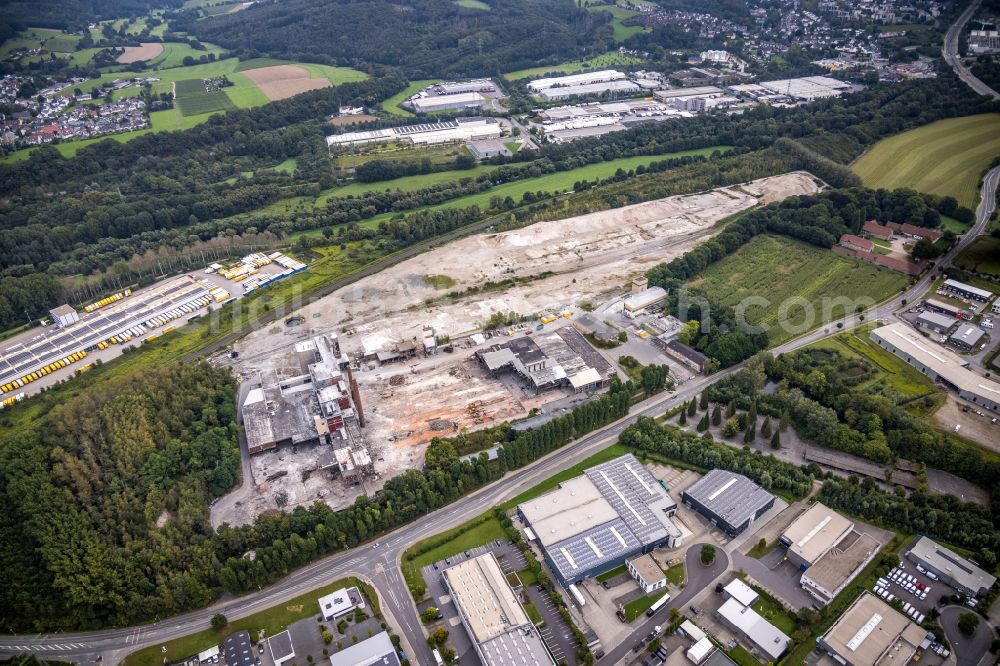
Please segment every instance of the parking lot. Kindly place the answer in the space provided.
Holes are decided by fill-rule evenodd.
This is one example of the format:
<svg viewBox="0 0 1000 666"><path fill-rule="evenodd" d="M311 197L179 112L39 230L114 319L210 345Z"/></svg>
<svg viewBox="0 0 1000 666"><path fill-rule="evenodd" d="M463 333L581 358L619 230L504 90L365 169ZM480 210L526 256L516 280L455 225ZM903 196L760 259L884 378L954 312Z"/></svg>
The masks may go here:
<svg viewBox="0 0 1000 666"><path fill-rule="evenodd" d="M485 545L476 547L422 568L421 573L427 585L427 600L417 605L420 613L430 606L436 606L441 614L440 622L449 632L447 645L456 650L458 662L464 666L478 666L480 662L468 634L462 625L457 609L451 600L442 577L443 570L458 563L488 552L493 552L505 574L525 570L528 565L523 553L508 541L498 540ZM576 664L576 641L570 628L559 613L558 609L545 592L536 585L513 588L524 603L524 594L538 610L542 618L539 632L557 663Z"/></svg>

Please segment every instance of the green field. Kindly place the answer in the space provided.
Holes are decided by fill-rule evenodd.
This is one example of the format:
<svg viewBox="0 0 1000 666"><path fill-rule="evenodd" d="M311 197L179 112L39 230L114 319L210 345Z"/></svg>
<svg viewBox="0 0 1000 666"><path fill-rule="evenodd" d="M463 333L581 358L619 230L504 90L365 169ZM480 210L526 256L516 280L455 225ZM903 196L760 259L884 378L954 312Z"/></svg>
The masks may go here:
<svg viewBox="0 0 1000 666"><path fill-rule="evenodd" d="M317 206L324 206L331 197L361 196L368 192L381 191L414 191L449 182L455 182L467 178L475 178L481 174L491 172L499 167L491 165L483 165L470 170L454 171L445 171L404 177L391 180L372 183L363 183L357 182L323 191L315 202Z"/></svg>
<svg viewBox="0 0 1000 666"><path fill-rule="evenodd" d="M245 630L250 633L253 641L257 640L258 632L263 631L266 638L284 630L288 625L305 618L316 616L317 601L321 596L348 586L358 586L370 603L369 614L380 614L379 601L372 588L365 583L354 578L342 579L241 619L232 621L220 631L209 629L163 643L159 643L128 655L123 662L127 666L162 666L165 660L175 662L221 643L224 638L233 632Z"/></svg>
<svg viewBox="0 0 1000 666"><path fill-rule="evenodd" d="M623 24L624 20L637 16L639 12L616 6L602 5L591 5L586 8L591 12L601 11L608 12L614 17L611 23L614 31L613 36L616 41L621 42L634 35L643 32L649 31L649 28L642 26L627 26Z"/></svg>
<svg viewBox="0 0 1000 666"><path fill-rule="evenodd" d="M468 207L476 205L483 209L489 208L492 196L504 198L509 196L518 202L526 192L542 192L555 193L571 190L575 182L582 180L593 180L612 176L619 168L627 171L652 162L675 157L698 155L709 156L714 150L726 150L725 146L717 146L654 156L640 156L624 158L592 164L563 172L552 173L535 178L507 183L476 194L469 195L416 210L436 210ZM379 223L390 219L399 213L386 213L362 222L359 226L375 227Z"/></svg>
<svg viewBox="0 0 1000 666"><path fill-rule="evenodd" d="M445 532L430 537L411 546L404 554L401 570L411 590L423 581L420 570L423 567L478 546L500 539L507 540L507 536L501 524L491 515L487 515L483 521L478 518ZM410 558L408 554L417 552L429 544L436 544L433 548Z"/></svg>
<svg viewBox="0 0 1000 666"><path fill-rule="evenodd" d="M857 299L869 298L878 303L899 290L908 282L903 274L839 255L796 240L768 235L756 237L733 254L711 265L689 284L705 291L711 299L725 306L736 306L750 297L766 297L767 303L754 304L746 310L746 319L750 324L766 326L771 344L777 345L822 324L825 299L847 298L851 314ZM808 302L815 315L810 325L805 325L802 306L789 307L792 298ZM845 306L833 307L827 320L845 316ZM787 310L788 327L777 325L783 305Z"/></svg>
<svg viewBox="0 0 1000 666"><path fill-rule="evenodd" d="M430 80L421 80L413 81L402 91L394 95L382 102L382 109L391 115L402 116L410 116L415 115L399 106L405 100L431 84L439 82L436 78Z"/></svg>
<svg viewBox="0 0 1000 666"><path fill-rule="evenodd" d="M515 71L504 74L504 78L511 80L530 78L539 78L551 73L570 74L587 70L599 70L616 66L628 66L642 63L641 59L624 55L616 51L611 51L586 60L570 61L553 65L539 66Z"/></svg>
<svg viewBox="0 0 1000 666"><path fill-rule="evenodd" d="M978 238L968 247L959 254L954 263L958 268L1000 277L1000 238L992 236L983 236Z"/></svg>
<svg viewBox="0 0 1000 666"><path fill-rule="evenodd" d="M184 117L216 113L235 109L236 107L224 91L204 92L177 97L176 104Z"/></svg>
<svg viewBox="0 0 1000 666"><path fill-rule="evenodd" d="M453 0L454 3L460 6L471 9L485 10L488 11L492 9L488 4L479 0Z"/></svg>
<svg viewBox="0 0 1000 666"><path fill-rule="evenodd" d="M667 593L666 589L646 596L641 597L624 605L623 610L627 622L631 622L636 618L640 616L656 601Z"/></svg>
<svg viewBox="0 0 1000 666"><path fill-rule="evenodd" d="M856 390L865 390L877 384L884 384L904 397L913 398L929 395L936 392L934 385L927 377L898 357L882 349L871 340L869 334L875 325L867 325L848 332L844 332L810 345L810 348L829 349L835 350L846 356L860 360L874 368L877 376L858 386Z"/></svg>
<svg viewBox="0 0 1000 666"><path fill-rule="evenodd" d="M895 188L906 187L933 194L954 196L960 204L974 210L978 202L978 187L981 174L1000 153L1000 114L982 114L968 117L942 120L881 140L853 164L852 170L860 176L866 186L874 188Z"/></svg>

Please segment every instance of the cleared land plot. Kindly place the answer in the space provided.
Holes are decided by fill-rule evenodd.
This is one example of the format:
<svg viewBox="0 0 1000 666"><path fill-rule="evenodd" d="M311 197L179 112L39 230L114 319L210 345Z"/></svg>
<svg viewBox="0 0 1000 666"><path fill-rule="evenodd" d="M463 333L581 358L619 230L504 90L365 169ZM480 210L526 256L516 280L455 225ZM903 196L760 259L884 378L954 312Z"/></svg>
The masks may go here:
<svg viewBox="0 0 1000 666"><path fill-rule="evenodd" d="M519 70L505 74L504 79L515 80L527 78L539 78L549 74L569 74L591 70L599 70L616 66L627 66L637 64L643 61L636 57L624 55L616 51L611 51L586 60L571 61L557 64L540 66Z"/></svg>
<svg viewBox="0 0 1000 666"><path fill-rule="evenodd" d="M116 58L116 62L127 64L142 61L148 61L152 60L164 52L164 47L162 43L156 42L143 42L138 47L130 46L123 47L123 53Z"/></svg>
<svg viewBox="0 0 1000 666"><path fill-rule="evenodd" d="M330 81L324 78L311 78L309 72L303 68L292 65L279 65L243 71L242 74L258 86L263 93L272 101L283 99L308 91L322 88L331 87Z"/></svg>
<svg viewBox="0 0 1000 666"><path fill-rule="evenodd" d="M799 241L775 236L766 235L756 237L733 254L711 265L689 284L706 292L712 300L726 306L736 306L754 296L757 300L745 310L748 323L767 327L770 342L776 345L823 324L824 320L839 318L853 312L855 304L870 305L880 301L902 288L908 281L902 274L835 254ZM846 305L828 306L829 314L824 316L824 308L831 299L846 299Z"/></svg>
<svg viewBox="0 0 1000 666"><path fill-rule="evenodd" d="M958 268L1000 277L1000 238L989 236L984 236L978 238L956 258L955 264Z"/></svg>
<svg viewBox="0 0 1000 666"><path fill-rule="evenodd" d="M933 194L955 196L961 205L975 209L978 202L978 184L980 175L1000 152L1000 114L983 114L972 116L943 120L887 138L879 142L852 166L852 170L860 176L866 186L874 188L895 188L906 187Z"/></svg>

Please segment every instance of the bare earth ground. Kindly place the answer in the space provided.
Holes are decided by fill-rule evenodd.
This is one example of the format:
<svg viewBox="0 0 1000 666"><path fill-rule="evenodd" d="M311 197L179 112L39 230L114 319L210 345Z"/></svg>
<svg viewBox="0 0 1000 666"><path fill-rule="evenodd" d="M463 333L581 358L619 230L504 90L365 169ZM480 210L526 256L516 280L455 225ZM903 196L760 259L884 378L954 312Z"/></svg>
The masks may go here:
<svg viewBox="0 0 1000 666"><path fill-rule="evenodd" d="M330 119L329 121L331 125L338 126L348 126L354 124L378 120L377 116L365 114L359 114L359 115L336 117Z"/></svg>
<svg viewBox="0 0 1000 666"><path fill-rule="evenodd" d="M993 416L987 412L982 415L977 415L974 408L970 407L970 412L963 412L956 400L949 395L945 402L933 415L934 421L942 428L949 431L953 431L956 425L961 425L960 436L975 442L985 448L1000 453L1000 419L996 425L992 423Z"/></svg>
<svg viewBox="0 0 1000 666"><path fill-rule="evenodd" d="M310 78L310 73L304 68L292 65L279 65L274 66L251 69L241 73L246 76L272 101L288 98L306 91L330 87L330 81L324 78Z"/></svg>
<svg viewBox="0 0 1000 666"><path fill-rule="evenodd" d="M115 61L123 64L127 64L139 61L145 61L156 57L163 52L163 47L162 43L157 43L142 43L137 47L129 46L123 47L124 51Z"/></svg>
<svg viewBox="0 0 1000 666"><path fill-rule="evenodd" d="M432 250L336 292L298 311L305 323L290 327L282 323L254 332L233 346L240 354L234 368L242 379L294 364L293 343L315 334L337 332L344 351L353 358L364 344L388 350L396 342L419 336L422 325L431 324L438 335L450 335L455 351L378 367L375 363L361 363L357 375L367 422L363 435L369 442L379 479L367 480L365 488L335 482L316 471L303 482L301 473L314 466L314 452L272 452L252 457L258 495L227 520L235 524L249 521L261 511L275 508L273 496L279 488L288 494L288 507L321 499L336 508L350 503L357 495L377 489L385 479L422 464L426 444L435 436L447 436L459 429L478 429L527 416L532 408L567 408L568 391L550 391L537 396L526 392L513 377L489 378L476 361L468 334L478 331L493 312L513 310L526 315L548 310L581 312L578 304L621 295L631 278L658 262L671 260L719 231L715 222L763 202L817 191L809 174L793 173L764 179L735 188L664 199L566 219L538 223L516 231L472 236ZM428 307L426 300L491 280L538 275L549 270L553 275L511 289L462 298L449 298ZM424 279L430 275L447 275L455 284L438 291ZM263 484L263 479L281 468L290 470L288 476ZM572 325L572 319L561 319L545 328Z"/></svg>

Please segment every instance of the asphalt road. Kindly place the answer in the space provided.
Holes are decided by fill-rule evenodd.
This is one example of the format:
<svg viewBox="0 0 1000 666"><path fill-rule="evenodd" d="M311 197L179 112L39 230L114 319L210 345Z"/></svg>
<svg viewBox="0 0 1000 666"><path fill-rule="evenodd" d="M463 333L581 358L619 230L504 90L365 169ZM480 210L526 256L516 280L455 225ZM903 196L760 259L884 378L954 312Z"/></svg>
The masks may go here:
<svg viewBox="0 0 1000 666"><path fill-rule="evenodd" d="M975 632L971 637L963 634L958 630L958 619L965 612L972 612L969 608L961 606L948 606L941 611L940 623L950 644L955 657L957 666L977 666L989 648L993 639L993 632L989 625L988 621L980 616L980 621Z"/></svg>
<svg viewBox="0 0 1000 666"><path fill-rule="evenodd" d="M996 99L1000 99L1000 94L988 86L970 72L965 66L958 53L959 39L967 24L981 3L981 0L974 0L970 4L946 33L943 49L943 56L945 60L953 69L960 79L976 92L982 95L990 96Z"/></svg>

